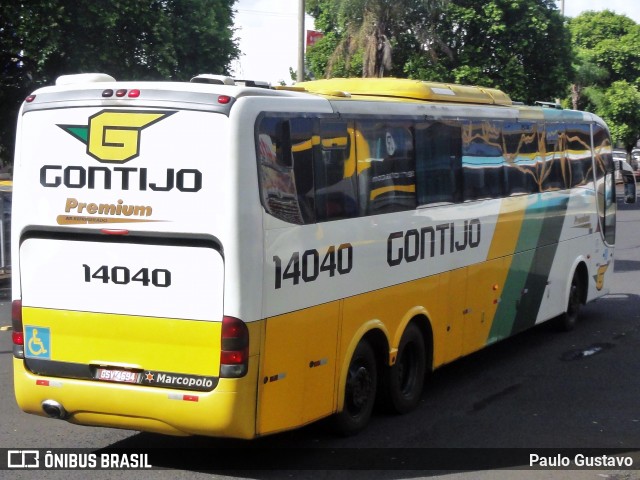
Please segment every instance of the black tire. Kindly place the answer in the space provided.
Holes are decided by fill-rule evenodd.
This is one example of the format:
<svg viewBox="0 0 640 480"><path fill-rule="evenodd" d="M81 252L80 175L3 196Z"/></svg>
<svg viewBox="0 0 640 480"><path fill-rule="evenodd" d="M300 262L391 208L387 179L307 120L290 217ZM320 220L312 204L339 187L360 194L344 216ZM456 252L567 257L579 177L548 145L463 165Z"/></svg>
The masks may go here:
<svg viewBox="0 0 640 480"><path fill-rule="evenodd" d="M383 378L382 393L383 405L387 411L400 414L409 412L416 408L420 401L424 385L426 370L426 348L422 334L415 324L409 324L403 334L398 350L396 363L391 367L387 367Z"/></svg>
<svg viewBox="0 0 640 480"><path fill-rule="evenodd" d="M582 283L578 274L578 272L576 272L573 277L570 287L569 295L566 312L559 316L557 320L557 326L559 330L566 332L573 330L577 323L582 303Z"/></svg>
<svg viewBox="0 0 640 480"><path fill-rule="evenodd" d="M368 341L362 340L356 348L349 365L346 382L344 404L343 410L332 417L334 430L339 434L345 436L354 435L365 428L371 416L375 402L377 386L377 366L374 352Z"/></svg>

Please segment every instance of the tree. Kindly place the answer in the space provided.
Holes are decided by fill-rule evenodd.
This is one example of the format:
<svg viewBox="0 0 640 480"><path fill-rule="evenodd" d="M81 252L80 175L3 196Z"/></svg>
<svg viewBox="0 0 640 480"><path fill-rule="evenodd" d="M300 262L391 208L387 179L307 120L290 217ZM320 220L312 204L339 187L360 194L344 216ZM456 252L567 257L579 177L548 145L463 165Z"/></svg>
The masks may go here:
<svg viewBox="0 0 640 480"><path fill-rule="evenodd" d="M236 0L173 0L169 18L171 22L171 35L174 52L171 56L174 60L173 69L169 78L177 80L187 80L195 74L202 73L220 73L229 74L232 61L238 58L240 53L237 42L234 38L235 32L233 25L233 5Z"/></svg>
<svg viewBox="0 0 640 480"><path fill-rule="evenodd" d="M609 74L607 70L595 64L591 57L586 51L577 49L574 58L574 80L571 86L571 104L573 109L592 110L592 102L588 102L590 98L588 94L584 98L583 92L590 92L590 86L601 84L609 78Z"/></svg>
<svg viewBox="0 0 640 480"><path fill-rule="evenodd" d="M0 165L7 163L13 152L13 148L17 115L20 104L30 90L34 88L34 69L25 56L25 32L29 24L26 19L26 9L20 2L5 2L0 5L0 113ZM51 19L46 28L43 22L39 24L41 30L35 30L30 42L35 50L46 54L45 43L41 40L58 27L54 19L57 15L57 9L48 2L43 2L39 6L42 16ZM37 22L38 18L29 18L30 22Z"/></svg>
<svg viewBox="0 0 640 480"><path fill-rule="evenodd" d="M571 32L573 48L576 56L580 57L583 65L592 65L607 72L607 75L600 75L596 78L590 78L588 85L596 85L604 87L613 82L620 80L625 80L633 82L640 76L640 26L626 16L606 10L601 12L586 12L568 22L568 26Z"/></svg>
<svg viewBox="0 0 640 480"><path fill-rule="evenodd" d="M396 54L403 52L396 47L403 45L403 37L410 35L417 41L421 41L426 49L433 42L434 19L438 16L447 0L354 0L350 1L334 0L309 0L306 10L316 18L315 26L325 32L325 37L309 50L310 64L317 76L353 76L376 77L401 74L403 62L395 61Z"/></svg>
<svg viewBox="0 0 640 480"><path fill-rule="evenodd" d="M385 0L365 1L311 0L309 11L316 19L316 27L331 33L309 51L309 61L316 74L323 76L370 74L372 45L378 45L378 52L385 52L389 41L393 63L391 69L378 67L373 73L427 80L473 84L501 88L515 99L530 103L536 100L553 100L566 95L566 89L572 74L570 38L554 0L453 0L438 2L401 0L393 3L399 8L385 10L386 16L374 15L376 28L386 27L378 33L370 33L373 22L366 13L374 10L372 5L388 5ZM362 71L353 68L352 59L358 59L359 54L361 58ZM327 67L322 71L323 61Z"/></svg>
<svg viewBox="0 0 640 480"><path fill-rule="evenodd" d="M636 87L625 81L616 81L604 92L598 109L599 113L608 124L614 143L620 144L624 146L627 152L631 152L640 137L640 93Z"/></svg>
<svg viewBox="0 0 640 480"><path fill-rule="evenodd" d="M599 11L601 12L587 11L582 13L578 16L569 20L568 24L571 32L573 44L580 48L591 50L604 40L617 39L627 34L634 27L635 22L627 16L617 14L609 10Z"/></svg>
<svg viewBox="0 0 640 480"><path fill-rule="evenodd" d="M615 143L622 145L630 152L640 137L639 107L637 103L640 93L640 26L628 17L607 10L600 12L586 12L575 18L569 20L568 25L571 32L577 74L572 85L572 105L576 108L591 110L605 119L608 123Z"/></svg>
<svg viewBox="0 0 640 480"><path fill-rule="evenodd" d="M3 114L0 130L0 157L6 162L12 149L15 119L21 101L28 92L42 85L51 84L59 75L84 72L106 72L118 79L137 80L186 80L195 74L207 72L228 73L231 63L239 54L237 43L234 39L232 0L109 0L81 2L74 0L31 0L27 2L5 2L0 5L0 45L3 76L0 80L0 106Z"/></svg>
<svg viewBox="0 0 640 480"><path fill-rule="evenodd" d="M529 103L539 100L551 100L565 96L566 87L572 75L570 37L553 0L522 0L517 2L509 0L451 0L438 27L438 37L447 47L447 54L439 54L435 60L426 56L414 55L405 68L410 77L479 85L500 88L515 99Z"/></svg>
<svg viewBox="0 0 640 480"><path fill-rule="evenodd" d="M595 64L609 72L609 80L613 82L620 80L626 80L634 83L640 76L640 25L635 25L630 31L621 37L602 40L591 51L591 56L592 60Z"/></svg>

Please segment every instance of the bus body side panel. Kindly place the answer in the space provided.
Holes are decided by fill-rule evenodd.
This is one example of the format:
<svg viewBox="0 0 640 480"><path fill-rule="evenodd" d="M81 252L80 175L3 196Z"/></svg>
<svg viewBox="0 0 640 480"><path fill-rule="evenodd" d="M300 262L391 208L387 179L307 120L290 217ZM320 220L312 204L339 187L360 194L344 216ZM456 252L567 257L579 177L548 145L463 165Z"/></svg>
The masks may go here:
<svg viewBox="0 0 640 480"><path fill-rule="evenodd" d="M326 252L329 245L348 244L353 245L353 265L347 275L313 279L322 288L312 288L299 271L297 280L291 275L278 274L267 262L264 285L274 285L276 275L279 286L264 296L274 302L283 294L294 303L314 303L344 298L340 326L337 364L341 372L338 385L342 384L345 370L358 339L370 328L381 328L387 337L391 353L397 346L407 321L417 314L429 319L434 338L433 367L440 366L557 315L564 311L568 285L577 261L587 261L588 252L601 241L597 231L593 191L585 187L573 193L555 192L468 204L464 209L456 206L425 209L388 216L371 217L353 220L349 234L331 224L296 228L297 234L287 228L267 231L267 258L282 257L282 269L306 268L291 262L293 245L303 245L296 258L300 259L305 251ZM462 218L477 219L482 228L476 250L457 251L452 246L451 234L459 241L464 235ZM428 239L423 249L419 235L414 234L405 242L407 232L436 229L436 225L446 225L449 230ZM314 318L314 309L301 307L294 316ZM592 229L574 225L576 216L590 219ZM272 385L266 382L262 394L267 397ZM597 268L597 262L586 263L591 272ZM270 308L276 310L286 305L273 303ZM278 387L286 391L285 381ZM290 384L291 392L300 388ZM399 231L403 235L389 235Z"/></svg>
<svg viewBox="0 0 640 480"><path fill-rule="evenodd" d="M610 259L612 249L606 247L599 232L593 180L586 177L579 187L568 189L546 187L545 192L421 208L384 215L374 215L313 225L293 226L269 216L265 217L265 265L263 277L265 310L271 321L289 315L314 317L314 305L342 302L338 336L336 406L340 411L348 364L358 341L372 329L380 330L388 342L388 360L391 365L406 324L414 318L428 319L433 336L433 367L437 367L561 314L566 308L570 281L579 263L584 263L588 272L588 300L604 294L607 289L597 283L597 274ZM330 268L323 268L330 252L337 253L339 248L348 263L337 273ZM281 392L303 392L303 382L289 382L285 374L278 386ZM265 376L260 398L269 398L275 389ZM588 151L571 151L578 158L591 156ZM282 424L299 418L299 414L291 414ZM356 110L367 107L351 105Z"/></svg>
<svg viewBox="0 0 640 480"><path fill-rule="evenodd" d="M335 400L334 391L340 311L340 302L336 301L283 315L266 319L265 341L262 350L261 375L259 382L257 433L261 435L300 426L329 415L335 411Z"/></svg>

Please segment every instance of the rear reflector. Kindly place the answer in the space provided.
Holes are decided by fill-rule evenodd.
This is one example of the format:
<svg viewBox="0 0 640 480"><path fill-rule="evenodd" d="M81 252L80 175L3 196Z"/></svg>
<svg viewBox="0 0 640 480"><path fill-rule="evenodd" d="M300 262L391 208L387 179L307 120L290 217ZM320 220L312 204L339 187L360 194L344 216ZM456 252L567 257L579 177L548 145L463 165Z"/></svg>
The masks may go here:
<svg viewBox="0 0 640 480"><path fill-rule="evenodd" d="M63 386L63 384L61 381L51 380L41 379L37 379L36 381L36 385L38 386L55 387L59 388Z"/></svg>
<svg viewBox="0 0 640 480"><path fill-rule="evenodd" d="M197 402L199 401L199 397L194 395L171 394L170 395L169 393L168 398L172 400L176 400L193 402Z"/></svg>

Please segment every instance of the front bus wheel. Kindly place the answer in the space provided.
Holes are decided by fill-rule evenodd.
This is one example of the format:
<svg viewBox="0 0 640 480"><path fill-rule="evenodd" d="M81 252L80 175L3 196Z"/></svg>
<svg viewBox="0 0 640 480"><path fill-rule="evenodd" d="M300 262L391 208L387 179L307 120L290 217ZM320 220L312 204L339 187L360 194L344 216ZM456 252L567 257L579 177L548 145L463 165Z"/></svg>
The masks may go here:
<svg viewBox="0 0 640 480"><path fill-rule="evenodd" d="M566 311L558 318L557 325L561 331L570 331L574 329L577 323L582 303L582 283L578 274L578 272L575 272L571 283L570 288Z"/></svg>
<svg viewBox="0 0 640 480"><path fill-rule="evenodd" d="M371 416L375 402L377 386L377 366L375 357L372 347L366 340L362 340L356 348L349 364L345 388L344 406L342 411L333 416L333 422L335 431L344 436L354 435L365 428Z"/></svg>

